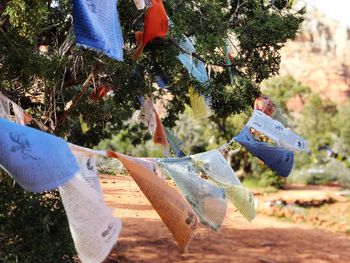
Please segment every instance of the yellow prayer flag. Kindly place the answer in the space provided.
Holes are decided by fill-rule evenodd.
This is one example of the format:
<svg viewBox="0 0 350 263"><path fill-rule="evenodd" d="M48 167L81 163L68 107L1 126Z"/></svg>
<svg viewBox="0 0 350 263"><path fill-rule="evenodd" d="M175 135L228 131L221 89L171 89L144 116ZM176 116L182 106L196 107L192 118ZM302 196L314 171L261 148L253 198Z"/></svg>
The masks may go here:
<svg viewBox="0 0 350 263"><path fill-rule="evenodd" d="M193 112L194 118L197 119L207 118L211 115L210 110L205 100L205 97L201 95L198 94L193 88L194 87L189 87L189 91L191 107Z"/></svg>

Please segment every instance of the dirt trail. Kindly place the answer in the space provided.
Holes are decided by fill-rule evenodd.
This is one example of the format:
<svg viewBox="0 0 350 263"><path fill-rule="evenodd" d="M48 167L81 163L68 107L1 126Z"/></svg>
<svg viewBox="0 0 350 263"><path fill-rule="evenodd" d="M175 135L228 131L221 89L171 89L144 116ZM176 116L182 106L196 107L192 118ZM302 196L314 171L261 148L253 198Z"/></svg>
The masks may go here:
<svg viewBox="0 0 350 263"><path fill-rule="evenodd" d="M257 262L264 263L287 262L324 263L322 262L346 263L350 262L350 236L311 228L310 226L281 222L271 217L260 215L250 224L236 212L234 207L230 205L223 227L218 233L212 232L202 228L192 241L187 252L183 254L179 253L178 247L167 229L142 193L130 177L122 176L113 176L111 177L103 177L101 180L105 195L105 199L108 205L116 208L115 215L122 219L123 227L117 246L109 256L107 262L145 262L149 263L170 262L183 262L190 263L199 262L203 263L216 262L240 262L244 263Z"/></svg>

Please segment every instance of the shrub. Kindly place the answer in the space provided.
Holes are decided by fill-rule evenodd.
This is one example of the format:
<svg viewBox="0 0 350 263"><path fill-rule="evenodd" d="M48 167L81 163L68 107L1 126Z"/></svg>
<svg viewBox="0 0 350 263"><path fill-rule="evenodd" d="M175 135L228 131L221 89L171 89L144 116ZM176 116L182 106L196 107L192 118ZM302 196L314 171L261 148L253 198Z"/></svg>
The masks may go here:
<svg viewBox="0 0 350 263"><path fill-rule="evenodd" d="M66 216L59 195L58 191L49 192L40 194L28 192L24 190L17 184L13 185L12 179L0 170L0 262L12 263L16 262L27 263L41 263L74 262L73 257L75 254L74 246L72 241Z"/></svg>

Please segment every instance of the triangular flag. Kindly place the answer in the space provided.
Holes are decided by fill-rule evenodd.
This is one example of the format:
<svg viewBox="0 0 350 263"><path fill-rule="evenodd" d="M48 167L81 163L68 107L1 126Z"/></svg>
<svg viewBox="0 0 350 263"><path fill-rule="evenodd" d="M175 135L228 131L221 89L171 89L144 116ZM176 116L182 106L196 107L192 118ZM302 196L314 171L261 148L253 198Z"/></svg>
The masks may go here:
<svg viewBox="0 0 350 263"><path fill-rule="evenodd" d="M238 210L248 221L252 221L255 217L255 207L254 202L253 193L241 185L240 181L234 172L232 168L226 161L222 155L217 149L210 151L190 156L195 162L196 166L200 168L203 172L207 176L220 187L224 189L227 197Z"/></svg>
<svg viewBox="0 0 350 263"><path fill-rule="evenodd" d="M198 221L193 210L182 196L174 189L169 186L165 181L161 179L151 170L147 168L149 164L144 164L143 160L135 158L118 153L112 152L108 152L108 156L111 157L118 158L129 172L131 177L132 177L146 197L150 202L172 234L179 245L182 251L185 251L193 235L198 223Z"/></svg>
<svg viewBox="0 0 350 263"><path fill-rule="evenodd" d="M214 185L199 177L200 176L200 172L193 164L190 157L185 157L183 158L174 158L158 159L159 166L163 172L173 179L183 195L191 205L193 209L196 213L202 224L206 225L214 230L219 230L226 214L227 202L224 190Z"/></svg>

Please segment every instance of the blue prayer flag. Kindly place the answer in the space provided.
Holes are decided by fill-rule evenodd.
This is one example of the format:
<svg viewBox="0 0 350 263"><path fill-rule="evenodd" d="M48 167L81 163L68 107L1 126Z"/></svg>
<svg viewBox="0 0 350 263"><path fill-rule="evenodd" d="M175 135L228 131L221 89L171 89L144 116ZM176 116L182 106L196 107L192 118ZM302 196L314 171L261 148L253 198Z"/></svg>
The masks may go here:
<svg viewBox="0 0 350 263"><path fill-rule="evenodd" d="M0 118L0 166L6 171L26 190L33 192L40 192L52 190L65 183L78 172L79 167L75 157L72 153L67 142L60 138L32 128L16 124L5 119Z"/></svg>
<svg viewBox="0 0 350 263"><path fill-rule="evenodd" d="M242 130L234 139L234 140L242 145L250 152L255 156L261 160L268 166L272 169L276 171L280 176L287 177L290 173L293 167L294 161L294 154L293 152L280 147L270 145L264 142L260 142L256 140L251 134L248 127L246 125Z"/></svg>
<svg viewBox="0 0 350 263"><path fill-rule="evenodd" d="M77 44L99 51L110 57L120 61L123 61L123 38L117 8L117 0L73 0L73 10L74 28Z"/></svg>
<svg viewBox="0 0 350 263"><path fill-rule="evenodd" d="M186 68L189 73L199 82L206 85L209 83L209 79L205 66L205 64L201 61L195 58L193 58L191 54L196 52L195 48L190 39L185 36L184 35L179 44L183 49L187 51L187 52L188 53L184 52L177 56L177 57Z"/></svg>

